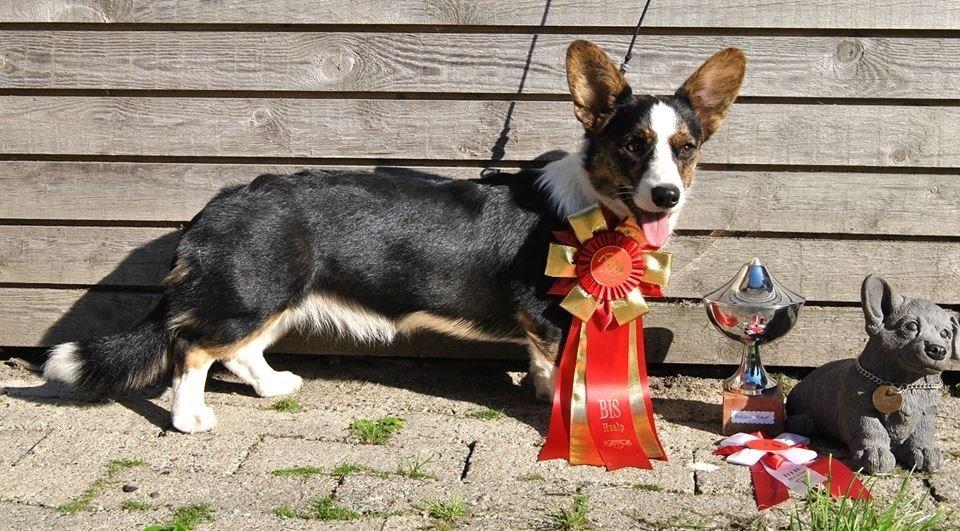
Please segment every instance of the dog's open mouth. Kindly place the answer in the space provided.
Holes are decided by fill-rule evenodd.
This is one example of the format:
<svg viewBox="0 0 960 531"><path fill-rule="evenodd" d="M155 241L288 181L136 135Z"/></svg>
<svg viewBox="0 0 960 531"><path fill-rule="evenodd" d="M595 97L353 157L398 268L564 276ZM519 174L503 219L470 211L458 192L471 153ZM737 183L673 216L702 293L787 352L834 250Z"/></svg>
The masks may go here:
<svg viewBox="0 0 960 531"><path fill-rule="evenodd" d="M658 248L663 246L666 242L670 233L668 212L649 212L637 209L639 214L638 221L642 229L644 236L648 243Z"/></svg>

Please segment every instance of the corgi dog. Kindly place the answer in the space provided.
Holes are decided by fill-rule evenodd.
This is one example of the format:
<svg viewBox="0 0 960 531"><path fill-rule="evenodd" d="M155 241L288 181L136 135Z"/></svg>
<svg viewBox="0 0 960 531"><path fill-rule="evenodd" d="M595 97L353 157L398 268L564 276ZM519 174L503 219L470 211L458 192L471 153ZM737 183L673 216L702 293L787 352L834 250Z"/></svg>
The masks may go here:
<svg viewBox="0 0 960 531"><path fill-rule="evenodd" d="M274 371L264 358L264 350L295 326L365 341L390 342L396 335L426 328L464 338L524 343L530 351L530 376L539 399L550 400L562 336L571 318L546 291L553 280L543 274L553 230L567 229L566 216L598 202L620 216L633 216L651 244L663 245L672 231L691 185L701 146L716 132L740 90L745 71L745 55L733 47L714 54L670 97L637 96L606 53L593 43L577 39L566 51L566 70L575 115L586 131L582 149L543 168L473 180L401 177L388 174L350 171L304 171L290 175L261 175L247 185L225 188L183 230L158 305L139 325L127 332L52 347L44 367L44 377L99 396L144 388L172 376L172 425L184 433L204 432L216 426L216 417L203 398L208 369L218 361L264 398L298 391L303 379L292 373Z"/></svg>

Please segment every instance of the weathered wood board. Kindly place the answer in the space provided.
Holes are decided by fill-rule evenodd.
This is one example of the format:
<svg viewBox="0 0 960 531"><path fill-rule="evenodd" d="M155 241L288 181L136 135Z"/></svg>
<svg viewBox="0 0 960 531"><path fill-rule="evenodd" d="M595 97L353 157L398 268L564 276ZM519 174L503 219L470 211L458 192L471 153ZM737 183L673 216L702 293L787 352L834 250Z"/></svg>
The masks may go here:
<svg viewBox="0 0 960 531"><path fill-rule="evenodd" d="M828 234L876 234L896 236L957 236L960 223L960 180L954 175L892 173L700 170L678 227L682 230L773 232ZM223 186L248 183L261 173L293 173L305 167L297 165L162 163L6 161L0 167L0 219L67 222L74 221L188 222ZM352 169L412 176L423 173L461 179L478 179L481 169L474 167L445 167L323 166L322 169ZM507 167L504 172L518 171Z"/></svg>
<svg viewBox="0 0 960 531"><path fill-rule="evenodd" d="M130 327L147 314L160 295L142 293L48 289L18 289L0 288L0 314L5 316L5 326L0 329L0 344L12 346L42 346L121 331ZM647 317L648 359L655 363L737 364L736 344L722 337L710 326L701 305L686 303L653 303ZM864 343L862 312L857 308L808 307L804 310L795 330L781 340L766 347L764 358L769 365L800 366L816 365L829 360L856 355ZM518 346L484 343L465 350L462 344L430 335L430 341L404 341L389 347L334 343L318 338L301 341L288 337L271 350L278 352L323 352L343 354L404 355L459 357L466 355L491 358L516 358L524 356L524 350Z"/></svg>
<svg viewBox="0 0 960 531"><path fill-rule="evenodd" d="M566 47L576 38L590 38L614 57L623 57L628 42L622 35L528 34L439 33L357 33L106 31L0 31L0 87L23 89L88 89L285 91L540 94L567 95L564 59ZM670 94L710 55L731 45L745 50L750 66L742 96L840 98L956 98L960 88L960 39L841 36L830 37L694 35L641 35L638 40L629 79L636 93Z"/></svg>
<svg viewBox="0 0 960 531"><path fill-rule="evenodd" d="M414 100L325 100L262 98L53 97L0 96L0 154L21 153L155 156L324 157L485 160L494 156L506 117L510 111L509 138L504 147L503 160L528 160L560 147L573 148L584 133L572 114L572 104L565 102L450 101ZM724 129L705 145L702 162L733 164L960 167L960 107L884 105L881 117L878 107L855 105L735 104Z"/></svg>
<svg viewBox="0 0 960 531"><path fill-rule="evenodd" d="M635 0L617 0L595 3L576 0L481 0L475 1L423 0L397 2L388 0L266 0L253 2L246 0L219 0L215 2L186 2L175 0L14 0L0 4L0 22L29 22L247 24L357 24L367 25L402 24L490 26L609 26L634 27L643 4ZM665 0L652 3L644 24L648 27L777 28L960 29L960 6L951 0L814 0L806 2L767 2L756 0L723 1Z"/></svg>
<svg viewBox="0 0 960 531"><path fill-rule="evenodd" d="M952 243L794 238L686 236L673 237L667 249L674 254L672 281L666 293L671 297L696 298L725 282L746 261L755 256L761 256L778 278L813 302L857 302L860 295L860 281L869 273L882 273L891 282L902 287L912 295L950 304L960 304L960 245ZM161 228L97 227L0 226L0 284L9 283L158 287L169 270L179 231Z"/></svg>

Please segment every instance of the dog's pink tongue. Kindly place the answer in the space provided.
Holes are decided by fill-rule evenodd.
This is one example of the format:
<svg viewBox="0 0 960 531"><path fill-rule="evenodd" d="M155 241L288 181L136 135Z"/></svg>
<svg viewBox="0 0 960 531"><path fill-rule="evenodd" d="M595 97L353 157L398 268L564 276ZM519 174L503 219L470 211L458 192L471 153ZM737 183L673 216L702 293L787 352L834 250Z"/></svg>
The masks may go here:
<svg viewBox="0 0 960 531"><path fill-rule="evenodd" d="M645 238L650 245L659 248L666 244L669 234L669 223L668 216L666 212L655 213L643 212L641 222L641 227Z"/></svg>

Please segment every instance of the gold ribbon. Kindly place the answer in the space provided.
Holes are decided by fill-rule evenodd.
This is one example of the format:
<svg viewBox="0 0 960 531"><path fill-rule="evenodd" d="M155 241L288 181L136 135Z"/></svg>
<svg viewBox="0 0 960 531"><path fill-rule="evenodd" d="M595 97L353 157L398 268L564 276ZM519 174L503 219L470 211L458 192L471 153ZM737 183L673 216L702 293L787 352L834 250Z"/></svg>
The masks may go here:
<svg viewBox="0 0 960 531"><path fill-rule="evenodd" d="M594 233L602 231L608 228L606 220L600 208L594 205L575 213L568 217L568 220L571 225L578 240L582 243L593 237Z"/></svg>
<svg viewBox="0 0 960 531"><path fill-rule="evenodd" d="M595 311L600 304L598 300L588 293L578 284L572 288L565 298L561 301L560 306L584 322L589 321Z"/></svg>
<svg viewBox="0 0 960 531"><path fill-rule="evenodd" d="M587 326L585 322L580 328L577 356L572 387L572 393L570 407L570 442L569 463L574 464L582 464L602 466L603 461L595 445L589 426L587 414L586 380L587 348Z"/></svg>
<svg viewBox="0 0 960 531"><path fill-rule="evenodd" d="M634 288L623 298L610 301L610 305L615 318L619 324L629 323L648 312L649 308L641 292L638 288Z"/></svg>
<svg viewBox="0 0 960 531"><path fill-rule="evenodd" d="M673 256L669 253L660 251L643 251L644 261L644 271L642 279L645 282L658 285L662 287L669 283L670 271Z"/></svg>
<svg viewBox="0 0 960 531"><path fill-rule="evenodd" d="M572 278L576 277L575 264L575 257L577 248L559 244L551 243L548 250L547 264L545 274L552 277L559 278Z"/></svg>
<svg viewBox="0 0 960 531"><path fill-rule="evenodd" d="M628 356L629 366L628 385L633 424L638 440L648 458L657 459L664 457L646 410L646 406L643 388L640 380L637 344L638 338L638 321L630 321L629 326L629 351Z"/></svg>

